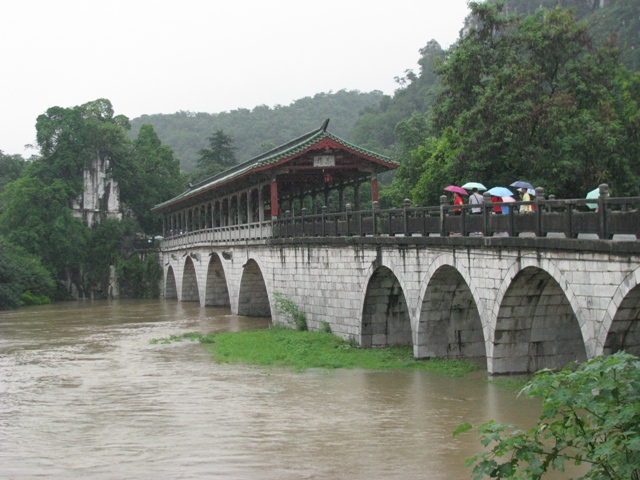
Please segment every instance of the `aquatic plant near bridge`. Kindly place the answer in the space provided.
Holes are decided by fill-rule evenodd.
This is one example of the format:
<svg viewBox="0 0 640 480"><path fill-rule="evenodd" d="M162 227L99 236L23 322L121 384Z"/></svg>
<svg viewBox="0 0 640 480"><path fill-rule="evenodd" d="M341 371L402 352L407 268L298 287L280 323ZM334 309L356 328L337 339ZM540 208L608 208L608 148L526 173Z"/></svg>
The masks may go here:
<svg viewBox="0 0 640 480"><path fill-rule="evenodd" d="M513 426L490 421L478 427L481 442L488 450L469 459L468 466L474 465L473 478L477 480L487 477L502 479L540 479L549 471L563 471L566 464L572 463L588 467L586 474L580 478L597 480L612 479L640 479L640 358L622 352L606 357L599 357L581 365L577 368L571 366L559 372L542 370L521 390L521 394L543 398L543 411L535 427L525 431ZM472 429L471 425L467 423L459 426L454 435Z"/></svg>
<svg viewBox="0 0 640 480"><path fill-rule="evenodd" d="M354 368L384 370L389 369L413 369L429 371L448 377L461 377L478 369L476 365L461 359L444 359L416 360L413 356L412 347L393 347L373 349L359 349L353 341L346 341L331 333L319 331L300 331L275 324L267 329L234 332L214 333L203 335L199 333L174 334L168 337L150 339L151 344L159 345L188 340L208 344L214 359L220 363L241 363L271 367L283 367L301 371L314 368L336 369L341 368Z"/></svg>
<svg viewBox="0 0 640 480"><path fill-rule="evenodd" d="M222 362L245 363L266 366L287 367L302 371L313 368L324 368L331 369L342 368L385 369L413 369L426 370L450 377L461 377L470 372L477 370L475 365L459 359L447 359L415 360L412 347L393 347L373 349L358 348L353 342L347 342L332 333L300 331L275 325L267 329L252 331L228 332L215 334L215 344L210 347L216 360Z"/></svg>
<svg viewBox="0 0 640 480"><path fill-rule="evenodd" d="M278 314L285 315L287 325L295 328L300 331L305 331L308 329L305 315L295 303L289 299L283 296L282 292L276 291L274 293L274 303Z"/></svg>

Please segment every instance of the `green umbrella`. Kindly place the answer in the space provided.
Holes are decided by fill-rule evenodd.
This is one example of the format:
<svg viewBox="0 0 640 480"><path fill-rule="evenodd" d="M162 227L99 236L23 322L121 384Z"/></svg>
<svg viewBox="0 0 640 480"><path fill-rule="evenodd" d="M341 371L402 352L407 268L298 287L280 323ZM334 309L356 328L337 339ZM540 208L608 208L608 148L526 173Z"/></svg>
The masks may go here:
<svg viewBox="0 0 640 480"><path fill-rule="evenodd" d="M593 190L587 193L586 197L584 198L591 199L595 199L599 198L600 193L599 192L599 187L598 187ZM591 209L596 209L598 205L597 204L587 203L587 207Z"/></svg>
<svg viewBox="0 0 640 480"><path fill-rule="evenodd" d="M484 191L488 189L485 186L480 183L476 182L469 182L464 185L461 187L468 190L472 190L474 188L478 189L480 191Z"/></svg>

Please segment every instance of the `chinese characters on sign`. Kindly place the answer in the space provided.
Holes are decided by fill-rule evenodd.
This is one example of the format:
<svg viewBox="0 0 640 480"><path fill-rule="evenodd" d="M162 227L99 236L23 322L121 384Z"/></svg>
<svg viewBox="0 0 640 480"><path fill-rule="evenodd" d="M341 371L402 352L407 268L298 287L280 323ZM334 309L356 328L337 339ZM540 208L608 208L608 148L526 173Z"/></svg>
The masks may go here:
<svg viewBox="0 0 640 480"><path fill-rule="evenodd" d="M314 161L313 163L314 167L331 167L335 166L335 157L332 155L325 155L321 156L316 156L314 157Z"/></svg>

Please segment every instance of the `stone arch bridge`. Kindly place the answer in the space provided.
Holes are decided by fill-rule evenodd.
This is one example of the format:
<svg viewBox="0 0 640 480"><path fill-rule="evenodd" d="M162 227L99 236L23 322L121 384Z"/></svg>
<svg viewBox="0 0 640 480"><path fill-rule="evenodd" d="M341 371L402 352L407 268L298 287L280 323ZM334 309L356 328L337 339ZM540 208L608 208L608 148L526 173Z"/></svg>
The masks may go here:
<svg viewBox="0 0 640 480"><path fill-rule="evenodd" d="M333 332L362 346L412 345L415 358L466 358L484 363L491 374L530 372L547 367L560 367L573 360L581 361L622 349L640 355L640 246L637 242L536 238L345 237L268 239L220 243L204 242L162 250L165 297L214 306L230 306L233 313L249 316L272 316L275 322L285 321L274 309L274 292L279 292L302 308L313 331L328 322Z"/></svg>

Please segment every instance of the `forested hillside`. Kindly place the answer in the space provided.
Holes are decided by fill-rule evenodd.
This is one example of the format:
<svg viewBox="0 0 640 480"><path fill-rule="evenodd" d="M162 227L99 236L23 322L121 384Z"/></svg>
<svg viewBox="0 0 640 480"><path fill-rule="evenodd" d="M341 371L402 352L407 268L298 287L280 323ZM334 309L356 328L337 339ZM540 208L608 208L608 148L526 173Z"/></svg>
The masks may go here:
<svg viewBox="0 0 640 480"><path fill-rule="evenodd" d="M189 172L195 169L200 150L208 146L207 139L216 131L220 130L232 138L236 150L235 154L238 161L244 161L320 126L325 119L331 118L330 128L331 132L346 139L362 111L377 105L384 95L378 91L367 93L342 90L334 93L319 93L314 96L300 99L287 106L280 105L273 107L263 105L250 109L240 109L218 113L210 113L182 111L171 114L161 114L145 115L131 120L132 130L130 135L134 138L143 124L151 124L162 142L172 148L176 157L180 160L182 170Z"/></svg>
<svg viewBox="0 0 640 480"><path fill-rule="evenodd" d="M0 155L0 310L20 305L77 297L107 297L112 267L118 275L121 297L145 297L157 295L161 268L155 255L133 255L135 247L133 239L143 234L151 235L162 232L162 220L150 212L152 206L184 190L184 179L171 149L161 143L151 126L145 125L132 140L127 138L128 118L116 114L109 100L99 99L72 108L52 107L37 118L36 127L40 155L26 162L18 156ZM95 160L111 164L110 174L118 184L123 219L109 218L90 224L74 213L73 204L79 205L85 186L85 173Z"/></svg>
<svg viewBox="0 0 640 480"><path fill-rule="evenodd" d="M435 72L434 67L438 60L444 58L445 53L435 40L431 40L425 47L419 50L419 71L406 70L406 76L397 79L398 88L392 97L386 96L377 106L370 108L359 118L350 137L354 142L372 149L396 156L401 155L409 147L414 147L416 138L424 135L431 115L431 108L435 102L441 79ZM603 45L610 39L615 39L620 52L620 61L634 72L640 71L640 1L636 0L487 0L489 4L504 3L504 15L520 15L524 17L537 11L540 7L551 8L559 6L565 9L573 9L576 20L587 22L589 35L595 45ZM463 31L468 31L475 20L471 14L466 20ZM397 142L406 143L401 147Z"/></svg>
<svg viewBox="0 0 640 480"><path fill-rule="evenodd" d="M539 7L552 8L559 6L566 9L570 8L574 10L576 19L586 21L589 26L589 31L593 39L599 44L614 36L621 51L621 60L629 68L634 71L640 71L640 1L636 0L506 0L506 12L521 14L533 14Z"/></svg>
<svg viewBox="0 0 640 480"><path fill-rule="evenodd" d="M595 34L588 23L577 21L571 10L555 7L515 16L511 1L470 2L472 12L461 38L448 52L444 61L436 63L435 70L440 77L437 96L432 108L426 111L416 110L412 116L399 122L395 128L402 163L390 186L382 191L383 206L399 206L405 197L421 205L436 205L444 186L472 181L491 186L508 185L517 180L525 180L561 198L579 198L602 183L608 183L614 196L639 195L640 173L637 162L640 142L640 75L623 64L614 43L594 40ZM399 90L389 104L399 103L404 92ZM636 9L630 2L621 2L609 5ZM405 93L418 79L411 79Z"/></svg>

